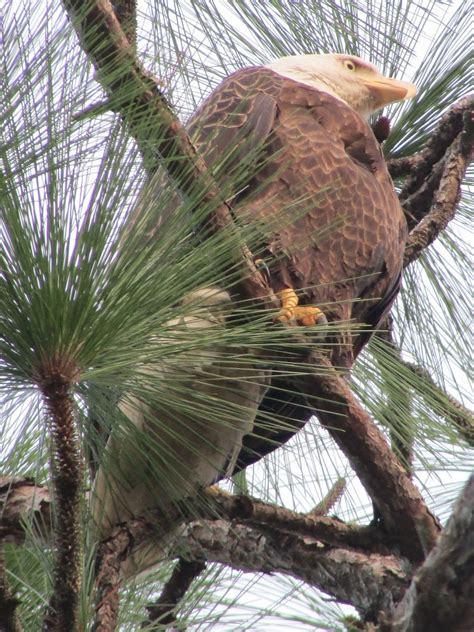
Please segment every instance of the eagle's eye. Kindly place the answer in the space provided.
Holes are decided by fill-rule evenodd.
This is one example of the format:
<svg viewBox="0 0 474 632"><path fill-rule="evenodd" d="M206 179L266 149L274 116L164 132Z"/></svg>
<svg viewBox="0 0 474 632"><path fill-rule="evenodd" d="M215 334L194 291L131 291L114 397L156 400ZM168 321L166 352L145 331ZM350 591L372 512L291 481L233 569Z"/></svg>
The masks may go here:
<svg viewBox="0 0 474 632"><path fill-rule="evenodd" d="M356 69L356 65L353 61L349 60L344 60L343 63L344 67L348 70L351 71L355 71Z"/></svg>

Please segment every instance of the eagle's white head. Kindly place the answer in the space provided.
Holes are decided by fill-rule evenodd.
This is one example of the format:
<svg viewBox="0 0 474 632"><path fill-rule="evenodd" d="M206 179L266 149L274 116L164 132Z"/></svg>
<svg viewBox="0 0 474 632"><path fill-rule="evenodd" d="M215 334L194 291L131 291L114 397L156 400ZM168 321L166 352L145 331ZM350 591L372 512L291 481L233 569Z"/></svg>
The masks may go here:
<svg viewBox="0 0 474 632"><path fill-rule="evenodd" d="M416 87L410 83L389 78L382 75L375 66L357 57L343 54L328 54L324 55L309 54L283 57L266 66L279 74L329 93L345 102L362 116L367 117L373 112L390 103L411 98L416 95Z"/></svg>

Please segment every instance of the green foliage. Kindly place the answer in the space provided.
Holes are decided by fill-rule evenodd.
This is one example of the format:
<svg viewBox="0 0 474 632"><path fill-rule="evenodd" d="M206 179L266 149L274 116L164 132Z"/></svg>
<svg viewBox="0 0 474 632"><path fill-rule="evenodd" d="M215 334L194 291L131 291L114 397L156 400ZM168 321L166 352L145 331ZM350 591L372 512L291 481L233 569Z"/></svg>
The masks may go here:
<svg viewBox="0 0 474 632"><path fill-rule="evenodd" d="M194 199L182 199L166 177L150 197L141 198L146 179L138 152L118 117L110 112L90 117L76 116L104 97L64 13L52 3L43 2L7 9L2 28L0 129L1 285L0 323L2 340L0 382L3 388L2 474L33 475L40 483L48 479L48 442L37 387L49 366L68 371L74 385L85 451L100 451L103 427L120 425L116 402L124 388L136 394L147 392L166 401L161 384L142 368L165 363L181 371L189 355L223 343L237 354L244 343L254 351L241 362L254 363L260 349L280 349L282 372L293 370L284 357L292 342L285 331L268 327L270 316L253 313L251 305L240 305L233 326L196 337L169 338L168 320L185 316L196 306L182 306L179 300L193 289L214 284L232 288L238 276L231 253L240 237L229 230L203 242L194 230L213 210ZM444 110L466 92L468 12L463 2L454 12L442 2L304 2L161 2L145 3L138 15L138 50L161 81L177 112L185 119L212 87L234 69L292 53L345 51L367 58L389 73L411 77L421 88L416 101L390 110L394 129L385 149L389 158L419 151ZM437 383L462 400L465 396L469 366L467 249L464 222L473 205L467 194L459 209L459 219L405 276L405 286L396 311L396 333L405 354L432 372ZM404 437L406 427L415 439L415 475L435 497L434 508L445 516L472 460L446 418L451 407L401 364L376 340L357 367L354 379L358 394L376 419ZM338 621L343 611L323 601L316 591L286 578L250 578L210 566L181 604L181 617L196 629L240 629L250 616L256 630L281 625L302 629L343 629ZM299 510L311 510L341 475L351 481L335 511L342 519L368 521L370 503L340 452L316 423L310 423L292 442L246 472L249 494ZM37 629L50 588L51 561L41 541L31 532L25 547L7 549L9 583L19 596L24 629ZM122 630L138 629L145 604L154 599L170 569L163 567L125 591L121 616ZM82 606L84 622L90 620L94 545L85 531L86 575ZM139 199L144 205L142 223L132 233L123 230ZM438 481L454 468L462 474L440 489ZM91 392L101 427L90 424ZM249 230L242 235L252 246L258 242L258 235ZM159 221L165 222L151 240L145 233ZM219 411L209 402L209 419L220 420ZM263 607L248 598L260 592L265 598ZM421 48L428 49L419 65L414 56ZM91 488L88 472L83 486ZM152 336L162 343L150 346Z"/></svg>

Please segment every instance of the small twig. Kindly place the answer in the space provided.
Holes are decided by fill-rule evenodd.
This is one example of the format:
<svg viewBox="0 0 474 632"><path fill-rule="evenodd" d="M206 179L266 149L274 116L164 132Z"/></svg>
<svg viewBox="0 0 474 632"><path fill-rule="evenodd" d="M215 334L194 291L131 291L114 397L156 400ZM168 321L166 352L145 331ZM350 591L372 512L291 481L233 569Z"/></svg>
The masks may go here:
<svg viewBox="0 0 474 632"><path fill-rule="evenodd" d="M163 625L167 625L175 623L177 619L175 613L176 607L185 595L192 583L206 567L205 561L189 561L179 558L177 563L170 578L165 585L159 598L154 604L147 606L149 617L147 622L142 625L146 628L148 623L157 622Z"/></svg>
<svg viewBox="0 0 474 632"><path fill-rule="evenodd" d="M327 516L329 513L341 498L346 488L346 478L340 477L335 482L324 498L306 515L311 516Z"/></svg>
<svg viewBox="0 0 474 632"><path fill-rule="evenodd" d="M469 445L474 446L474 416L473 412L463 405L438 385L426 369L418 365L402 360L400 360L403 366L410 370L428 386L429 392L422 388L418 387L414 385L418 394L424 398L431 397L439 406L436 410L437 413L443 416L445 420L454 425L456 429L468 443Z"/></svg>
<svg viewBox="0 0 474 632"><path fill-rule="evenodd" d="M72 114L72 121L81 121L98 116L113 109L113 103L109 100L103 100L92 104L88 106L82 110L76 113Z"/></svg>

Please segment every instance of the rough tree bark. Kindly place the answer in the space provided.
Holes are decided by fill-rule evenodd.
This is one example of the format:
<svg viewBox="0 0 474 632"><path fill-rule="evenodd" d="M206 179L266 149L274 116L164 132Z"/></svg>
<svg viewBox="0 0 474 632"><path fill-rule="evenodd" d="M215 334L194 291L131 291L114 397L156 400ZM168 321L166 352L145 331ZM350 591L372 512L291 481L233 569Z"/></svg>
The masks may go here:
<svg viewBox="0 0 474 632"><path fill-rule="evenodd" d="M354 527L326 517L301 515L250 500L215 498L220 514L219 518L208 516L188 523L176 543L181 556L199 570L202 560L216 561L247 571L284 572L320 588L339 600L356 606L366 620L376 620L380 610L386 612L386 629L415 630L416 621L429 621L425 605L438 589L446 592L447 603L465 610L472 583L450 585L442 568L455 568L456 579L462 579L471 559L463 546L455 548L455 536L462 536L464 543L473 538L471 487L456 506L451 522L435 549L439 526L428 510L421 495L399 463L376 426L351 393L344 379L337 375L324 357L309 357L307 363L313 374L301 378L311 406L338 443L383 515L388 534L374 528ZM232 227L232 213L159 88L159 83L146 73L136 57L133 40L133 3L126 7L128 40L109 0L84 3L80 0L63 0L86 53L98 70L98 76L109 97L109 106L119 113L139 146L149 174L157 168L157 152L168 159L166 168L184 191L201 194L201 201L213 207L208 228L211 233ZM419 155L388 164L393 176L408 176L401 196L411 229L404 265L414 261L455 215L461 181L472 155L472 97L462 100L447 113L427 146ZM117 619L121 563L135 545L156 534L157 525L139 519L119 529L101 546L97 585L99 600L95 631L113 630ZM4 507L0 535L20 542L24 533L18 518L32 511L49 522L50 502L47 491L18 478L3 487ZM266 307L276 307L267 282L255 267L251 251L240 245L234 253L234 261L241 263L242 277L238 290L242 298L261 301ZM431 555L420 569L407 593L406 589L413 576L414 563L420 563L432 549ZM395 603L400 603L395 624L388 623L391 610ZM62 597L65 589L57 583L54 598ZM55 393L46 392L52 410ZM68 596L74 590L79 586L67 583ZM427 590L420 593L420 582L426 582ZM75 504L77 489L71 492Z"/></svg>

